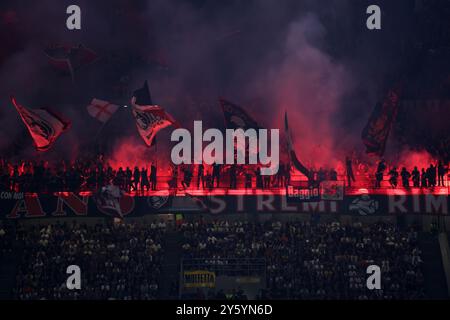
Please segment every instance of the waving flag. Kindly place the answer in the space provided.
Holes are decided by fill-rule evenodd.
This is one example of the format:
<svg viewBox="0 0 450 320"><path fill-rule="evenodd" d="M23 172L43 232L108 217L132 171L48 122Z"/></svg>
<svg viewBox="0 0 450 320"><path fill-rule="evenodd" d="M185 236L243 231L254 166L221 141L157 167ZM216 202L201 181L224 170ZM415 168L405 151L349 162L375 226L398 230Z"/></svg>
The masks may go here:
<svg viewBox="0 0 450 320"><path fill-rule="evenodd" d="M153 105L147 82L146 80L142 88L135 91L131 102L133 114L135 118L138 131L140 135L143 139L147 146L151 146L157 133L161 130L173 124L177 128L181 127L176 120L161 107L157 105Z"/></svg>
<svg viewBox="0 0 450 320"><path fill-rule="evenodd" d="M94 62L94 61L98 59L98 55L92 50L81 45L72 47L64 45L57 45L46 48L44 51L48 58L50 63L53 67L61 72L68 73L74 78L74 72L79 69Z"/></svg>
<svg viewBox="0 0 450 320"><path fill-rule="evenodd" d="M241 107L221 98L219 99L223 112L225 120L225 124L226 128L231 129L241 129L245 130L250 129L255 129L255 130L259 129L259 126L255 120L243 109Z"/></svg>
<svg viewBox="0 0 450 320"><path fill-rule="evenodd" d="M126 193L117 186L113 185L108 185L102 187L99 191L94 197L94 200L99 210L112 216L116 218L123 219L123 215L122 210L120 205L120 201L123 196Z"/></svg>
<svg viewBox="0 0 450 320"><path fill-rule="evenodd" d="M221 105L224 117L226 129L241 129L245 131L249 129L257 130L261 128L258 124L243 108L224 99L220 98L219 100ZM250 145L245 143L245 140L242 145L237 142L235 143L236 155L239 153L243 153L245 157L251 154L258 154L258 145L250 151Z"/></svg>
<svg viewBox="0 0 450 320"><path fill-rule="evenodd" d="M384 154L389 134L398 112L400 97L400 88L398 87L390 90L382 103L377 104L366 126L363 131L362 136L363 142L367 148L366 152L369 154L373 154L381 156Z"/></svg>
<svg viewBox="0 0 450 320"><path fill-rule="evenodd" d="M173 125L178 128L180 127L176 120L173 119L171 115L164 111L162 107L154 105L155 106L140 106L133 103L133 114L135 118L137 128L139 133L143 139L147 146L151 146L155 136L161 130L171 125Z"/></svg>
<svg viewBox="0 0 450 320"><path fill-rule="evenodd" d="M288 119L287 112L285 114L285 133L287 141L288 152L291 162L298 171L302 173L306 176L308 177L310 176L310 172L299 160L294 150L288 123Z"/></svg>
<svg viewBox="0 0 450 320"><path fill-rule="evenodd" d="M12 102L29 132L34 142L35 146L38 151L45 151L49 149L60 135L70 127L70 122L67 122L57 115L49 110L44 108L38 109L30 109L20 105L16 101L14 97L11 97Z"/></svg>
<svg viewBox="0 0 450 320"><path fill-rule="evenodd" d="M97 99L94 98L91 102L91 104L87 106L87 110L90 115L95 118L101 122L106 123L118 109L120 107L119 106L106 101L101 100Z"/></svg>
<svg viewBox="0 0 450 320"><path fill-rule="evenodd" d="M140 105L153 105L153 103L149 89L147 79L144 83L143 87L134 91L133 96L135 99L135 104Z"/></svg>

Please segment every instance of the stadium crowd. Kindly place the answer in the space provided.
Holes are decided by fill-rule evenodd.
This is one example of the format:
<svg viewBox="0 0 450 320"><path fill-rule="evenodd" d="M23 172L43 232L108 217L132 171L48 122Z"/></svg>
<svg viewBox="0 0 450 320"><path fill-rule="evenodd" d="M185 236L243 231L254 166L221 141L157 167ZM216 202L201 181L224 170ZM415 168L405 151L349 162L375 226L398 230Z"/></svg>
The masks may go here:
<svg viewBox="0 0 450 320"><path fill-rule="evenodd" d="M3 258L3 257L7 255L12 252L13 249L14 229L11 225L6 223L6 224L1 221L0 222L0 262Z"/></svg>
<svg viewBox="0 0 450 320"><path fill-rule="evenodd" d="M57 300L61 299L68 300L76 299L111 300L119 299L124 300L138 300L157 299L160 294L160 277L163 255L162 240L166 227L165 223L135 224L106 225L100 224L90 226L73 222L69 224L56 223L17 229L16 239L18 247L22 247L21 261L16 280L15 298L22 300L29 300L46 299ZM68 290L66 284L67 278L66 269L71 264L78 265L81 270L81 281L83 290Z"/></svg>
<svg viewBox="0 0 450 320"><path fill-rule="evenodd" d="M239 222L222 222L211 223L194 222L181 224L180 229L184 234L183 250L185 259L199 259L207 264L226 264L229 258L264 258L266 262L267 288L259 294L261 299L418 299L424 296L421 253L417 245L417 232L412 228L402 232L393 225L382 223L366 226L356 223L350 226L343 226L336 222L323 224L292 222L288 223L272 222L261 223ZM366 267L373 264L379 265L383 274L383 290L368 291L366 285Z"/></svg>
<svg viewBox="0 0 450 320"><path fill-rule="evenodd" d="M176 228L183 240L180 244L183 259L196 259L207 266L224 265L236 259L264 259L266 286L258 295L258 299L349 299L353 300L378 299L420 299L425 297L421 252L418 246L418 231L413 227L403 230L384 222L366 225L356 222L350 225L343 225L337 222L328 223L267 221L263 223L243 221L230 222L224 221L207 222L201 219L178 224ZM22 300L48 299L52 300L71 299L115 300L157 299L162 297L161 285L165 238L168 227L164 222L105 224L88 225L80 223L58 223L17 227L13 230L7 226L0 226L0 238L11 241L0 249L11 248L20 256L14 298ZM370 291L366 288L367 270L368 265L379 265L383 276L382 289ZM82 271L82 290L68 290L66 286L67 275L66 269L70 264L78 265ZM244 297L244 292L239 289L232 295ZM224 297L224 290L219 290L214 298ZM172 289L174 297L178 296L177 289ZM176 288L180 285L175 282L171 285ZM230 273L234 269L223 269ZM228 275L241 276L237 273Z"/></svg>

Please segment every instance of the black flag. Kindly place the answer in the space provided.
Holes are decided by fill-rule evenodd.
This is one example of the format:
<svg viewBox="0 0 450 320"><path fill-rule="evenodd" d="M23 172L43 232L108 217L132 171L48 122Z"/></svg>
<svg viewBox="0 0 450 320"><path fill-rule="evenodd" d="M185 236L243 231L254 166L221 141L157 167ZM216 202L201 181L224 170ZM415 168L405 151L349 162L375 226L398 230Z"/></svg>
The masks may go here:
<svg viewBox="0 0 450 320"><path fill-rule="evenodd" d="M386 148L386 144L392 127L396 119L399 106L401 89L400 84L393 88L394 89L389 90L383 102L377 104L367 124L362 133L363 142L367 149L366 153L383 156Z"/></svg>
<svg viewBox="0 0 450 320"><path fill-rule="evenodd" d="M291 162L295 168L297 170L305 175L305 176L310 177L311 172L300 162L293 148L293 145L290 131L288 123L288 119L287 112L285 112L285 132L287 141L288 151L288 152Z"/></svg>
<svg viewBox="0 0 450 320"><path fill-rule="evenodd" d="M258 130L260 127L256 121L241 107L221 98L220 101L224 116L226 128L229 129L244 129L242 130L253 129Z"/></svg>
<svg viewBox="0 0 450 320"><path fill-rule="evenodd" d="M241 129L245 131L251 129L258 130L261 128L259 125L243 108L224 99L220 98L219 100L221 105L224 117L226 129L235 129L233 130ZM245 157L251 154L258 154L258 147L252 150L249 150L250 144L238 145L236 142L235 147L236 151L235 155L236 157L238 153L243 152Z"/></svg>
<svg viewBox="0 0 450 320"><path fill-rule="evenodd" d="M148 83L147 79L144 83L143 87L134 91L133 96L136 100L135 99L135 104L143 106L146 105L153 105L153 103L149 89Z"/></svg>

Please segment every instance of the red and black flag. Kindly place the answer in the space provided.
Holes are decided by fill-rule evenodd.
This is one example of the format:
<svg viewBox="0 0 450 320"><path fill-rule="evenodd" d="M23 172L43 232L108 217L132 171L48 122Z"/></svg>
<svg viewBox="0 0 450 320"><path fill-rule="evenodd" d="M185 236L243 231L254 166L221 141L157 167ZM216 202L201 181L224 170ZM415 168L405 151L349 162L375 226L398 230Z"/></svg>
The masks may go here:
<svg viewBox="0 0 450 320"><path fill-rule="evenodd" d="M11 97L12 102L29 132L34 142L35 147L39 151L45 151L49 149L60 135L70 127L70 122L64 120L53 112L46 108L32 109L27 108L18 104L14 97Z"/></svg>
<svg viewBox="0 0 450 320"><path fill-rule="evenodd" d="M397 88L390 89L383 102L377 104L367 124L362 133L362 140L366 147L366 153L383 156L388 138L393 124L397 116L400 98L400 86L395 87Z"/></svg>
<svg viewBox="0 0 450 320"><path fill-rule="evenodd" d="M241 107L228 101L224 99L220 98L219 100L221 105L225 121L225 125L227 129L244 129L242 130L253 129L257 130L260 128L256 121Z"/></svg>
<svg viewBox="0 0 450 320"><path fill-rule="evenodd" d="M132 111L136 121L136 125L139 133L143 139L147 146L152 146L156 134L161 130L171 125L175 126L176 128L180 127L179 123L161 107L157 105L153 105L148 87L148 84L146 80L143 88L136 90L132 99Z"/></svg>
<svg viewBox="0 0 450 320"><path fill-rule="evenodd" d="M261 128L257 122L241 107L228 101L224 99L220 98L219 100L223 112L225 123L226 129L235 129L233 130L241 129L245 131L249 129L253 129L257 131ZM254 149L250 150L250 145L245 144L244 146L236 143L235 146L236 151L235 155L243 149L245 156L258 153L258 146Z"/></svg>
<svg viewBox="0 0 450 320"><path fill-rule="evenodd" d="M290 160L295 169L302 173L303 174L308 177L310 177L310 170L307 169L299 160L293 148L293 145L290 131L288 123L288 119L287 112L285 114L285 133L287 141L288 155L289 153Z"/></svg>
<svg viewBox="0 0 450 320"><path fill-rule="evenodd" d="M77 46L57 45L46 48L44 51L48 58L51 65L57 70L61 72L70 74L74 78L74 72L83 67L92 63L98 59L98 55L92 50L81 45Z"/></svg>

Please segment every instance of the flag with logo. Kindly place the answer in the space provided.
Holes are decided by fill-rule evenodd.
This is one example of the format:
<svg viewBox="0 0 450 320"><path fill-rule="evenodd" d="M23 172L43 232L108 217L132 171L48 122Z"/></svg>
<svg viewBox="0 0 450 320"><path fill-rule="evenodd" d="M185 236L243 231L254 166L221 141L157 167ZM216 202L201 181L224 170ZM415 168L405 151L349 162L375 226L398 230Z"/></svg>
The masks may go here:
<svg viewBox="0 0 450 320"><path fill-rule="evenodd" d="M179 129L180 126L177 121L160 106L141 106L134 104L133 107L133 114L135 118L138 131L147 146L151 146L156 135L159 131L163 129L172 125Z"/></svg>
<svg viewBox="0 0 450 320"><path fill-rule="evenodd" d="M45 151L49 149L60 135L70 127L70 122L64 120L58 115L46 108L34 109L27 108L17 103L15 98L11 96L11 101L16 109L29 132L33 140L35 146L38 151Z"/></svg>
<svg viewBox="0 0 450 320"><path fill-rule="evenodd" d="M94 98L91 102L90 105L87 106L87 110L90 115L99 121L103 123L106 123L119 108L119 106L103 100L97 99Z"/></svg>
<svg viewBox="0 0 450 320"><path fill-rule="evenodd" d="M245 131L249 129L255 129L258 136L258 129L261 128L257 122L241 107L224 99L220 98L219 100L223 112L225 124L226 129L241 129ZM250 151L250 144L246 144L244 140L243 145L236 142L235 145L235 155L242 152L245 156L258 153L258 145ZM268 137L270 143L270 134Z"/></svg>
<svg viewBox="0 0 450 320"><path fill-rule="evenodd" d="M135 91L131 102L133 115L135 119L137 128L140 135L146 144L148 146L152 146L156 134L161 130L172 125L178 128L180 127L179 123L168 113L160 106L153 104L149 90L147 81L146 80L142 88Z"/></svg>
<svg viewBox="0 0 450 320"><path fill-rule="evenodd" d="M123 219L123 215L122 210L120 204L120 199L126 193L117 186L113 185L106 185L101 188L98 193L94 195L94 200L98 208L102 211L116 218Z"/></svg>
<svg viewBox="0 0 450 320"><path fill-rule="evenodd" d="M219 99L222 109L225 121L225 125L227 129L244 129L242 130L253 129L257 130L260 128L257 122L241 107L226 100L221 98Z"/></svg>

